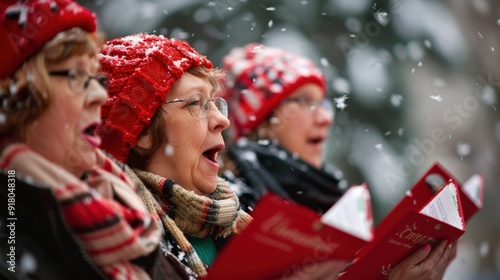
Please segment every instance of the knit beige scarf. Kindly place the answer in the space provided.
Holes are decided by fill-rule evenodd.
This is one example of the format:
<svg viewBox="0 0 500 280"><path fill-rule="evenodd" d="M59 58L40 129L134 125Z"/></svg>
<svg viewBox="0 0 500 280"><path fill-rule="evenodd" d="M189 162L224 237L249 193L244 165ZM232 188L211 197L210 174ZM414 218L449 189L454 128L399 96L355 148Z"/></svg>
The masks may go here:
<svg viewBox="0 0 500 280"><path fill-rule="evenodd" d="M138 188L138 194L144 202L148 210L156 219L162 223L164 230L169 232L177 242L186 256L190 268L200 276L207 276L206 268L193 248L183 234L204 238L210 236L217 237L226 237L232 233L240 233L249 223L252 219L249 215L240 209L239 200L222 178L218 179L216 190L207 197L198 195L185 189L172 181L152 173L136 169L127 173Z"/></svg>

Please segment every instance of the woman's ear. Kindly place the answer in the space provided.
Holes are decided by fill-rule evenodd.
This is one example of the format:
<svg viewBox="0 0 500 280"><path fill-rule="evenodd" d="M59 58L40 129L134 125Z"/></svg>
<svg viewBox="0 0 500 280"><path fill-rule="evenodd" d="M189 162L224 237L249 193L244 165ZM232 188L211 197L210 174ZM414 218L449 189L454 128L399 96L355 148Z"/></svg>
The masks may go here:
<svg viewBox="0 0 500 280"><path fill-rule="evenodd" d="M151 133L148 132L148 133L140 135L138 140L137 143L137 147L147 150L151 148L152 144L152 138Z"/></svg>
<svg viewBox="0 0 500 280"><path fill-rule="evenodd" d="M269 119L265 119L267 120L262 121L256 128L255 130L257 138L258 139L272 139L273 137L272 129L270 123Z"/></svg>

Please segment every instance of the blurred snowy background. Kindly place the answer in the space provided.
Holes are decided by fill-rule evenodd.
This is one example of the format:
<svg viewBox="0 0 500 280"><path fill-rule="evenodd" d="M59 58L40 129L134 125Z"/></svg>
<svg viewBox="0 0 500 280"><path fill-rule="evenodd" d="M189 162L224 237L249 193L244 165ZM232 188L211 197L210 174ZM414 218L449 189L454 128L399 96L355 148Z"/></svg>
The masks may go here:
<svg viewBox="0 0 500 280"><path fill-rule="evenodd" d="M328 96L336 100L338 108L327 149L326 159L343 170L350 183L366 182L372 187L376 219L380 219L430 166L434 161L438 161L462 182L475 173L483 173L485 180L485 200L483 210L472 219L460 244L458 257L446 275L446 279L470 280L500 279L500 160L500 117L497 111L500 82L500 2L496 0L471 0L467 1L437 0L405 0L383 1L361 0L270 0L266 1L234 0L209 1L187 0L79 0L86 6L97 12L100 20L99 26L109 39L140 32L154 33L184 39L220 67L222 58L230 49L251 42L259 42L293 51L312 58L325 73L328 80Z"/></svg>

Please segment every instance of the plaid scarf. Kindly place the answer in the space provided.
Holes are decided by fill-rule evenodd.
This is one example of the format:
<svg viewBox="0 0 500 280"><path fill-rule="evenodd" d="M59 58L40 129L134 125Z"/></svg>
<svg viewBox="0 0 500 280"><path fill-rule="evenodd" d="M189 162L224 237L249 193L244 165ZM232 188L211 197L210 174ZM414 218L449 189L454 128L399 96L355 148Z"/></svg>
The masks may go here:
<svg viewBox="0 0 500 280"><path fill-rule="evenodd" d="M149 275L141 268L129 262L136 258L147 255L157 248L161 237L161 231L147 211L135 192L136 190L121 168L100 150L95 151L98 161L96 166L91 170L87 179L82 181L66 170L33 151L26 144L11 144L3 149L0 159L0 169L15 169L17 174L28 176L37 182L51 189L61 206L64 219L78 239L86 252L97 265L113 279L150 279ZM119 202L112 197L119 197Z"/></svg>
<svg viewBox="0 0 500 280"><path fill-rule="evenodd" d="M198 195L185 189L172 181L152 173L136 169L127 173L138 188L138 194L144 202L149 211L157 220L161 222L165 231L170 233L175 240L186 257L189 266L198 276L207 276L207 271L205 266L184 234L204 238L209 236L220 237L226 237L232 233L240 233L252 219L249 215L240 209L239 200L222 178L218 179L216 190L207 197Z"/></svg>

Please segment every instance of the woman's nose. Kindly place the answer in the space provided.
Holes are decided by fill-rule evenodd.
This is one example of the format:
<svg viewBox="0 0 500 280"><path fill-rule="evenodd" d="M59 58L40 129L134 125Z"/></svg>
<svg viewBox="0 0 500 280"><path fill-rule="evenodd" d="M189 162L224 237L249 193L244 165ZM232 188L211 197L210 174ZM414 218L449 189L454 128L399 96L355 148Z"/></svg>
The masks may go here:
<svg viewBox="0 0 500 280"><path fill-rule="evenodd" d="M334 119L334 112L333 112L322 106L319 106L315 113L315 121L320 124L323 125L330 125L333 123Z"/></svg>
<svg viewBox="0 0 500 280"><path fill-rule="evenodd" d="M210 111L207 117L210 118L209 123L209 129L216 132L225 130L229 127L230 123L229 119L221 112L213 102L210 102Z"/></svg>
<svg viewBox="0 0 500 280"><path fill-rule="evenodd" d="M107 89L102 86L97 80L91 80L90 83L89 87L87 90L87 100L88 104L92 104L103 105L107 100L108 96Z"/></svg>

